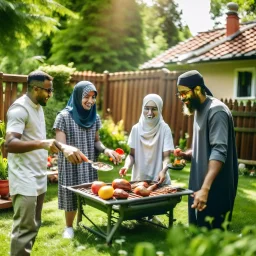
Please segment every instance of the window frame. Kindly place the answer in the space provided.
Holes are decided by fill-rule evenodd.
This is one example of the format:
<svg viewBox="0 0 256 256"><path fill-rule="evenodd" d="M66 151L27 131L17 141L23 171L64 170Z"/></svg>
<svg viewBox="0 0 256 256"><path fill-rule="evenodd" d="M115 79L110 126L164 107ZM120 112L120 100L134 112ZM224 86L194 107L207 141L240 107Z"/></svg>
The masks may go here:
<svg viewBox="0 0 256 256"><path fill-rule="evenodd" d="M256 75L255 72L255 68L253 67L248 67L246 68L239 68L235 69L234 80L234 98L237 99L241 100L242 99L248 100L251 99L256 99L256 86L255 79ZM251 96L241 97L237 95L238 85L238 73L241 72L247 72L245 71L253 73L252 74L252 78L251 85L252 86L251 91Z"/></svg>

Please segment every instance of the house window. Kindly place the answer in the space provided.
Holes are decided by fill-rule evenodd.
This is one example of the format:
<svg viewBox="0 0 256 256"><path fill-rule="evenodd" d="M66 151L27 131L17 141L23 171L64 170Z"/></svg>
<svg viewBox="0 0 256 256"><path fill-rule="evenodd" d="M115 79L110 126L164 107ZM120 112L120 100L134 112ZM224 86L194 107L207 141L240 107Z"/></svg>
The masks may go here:
<svg viewBox="0 0 256 256"><path fill-rule="evenodd" d="M236 97L243 98L255 98L255 85L254 81L255 73L254 69L243 69L241 70L237 70L236 75L236 82L237 80L236 87Z"/></svg>

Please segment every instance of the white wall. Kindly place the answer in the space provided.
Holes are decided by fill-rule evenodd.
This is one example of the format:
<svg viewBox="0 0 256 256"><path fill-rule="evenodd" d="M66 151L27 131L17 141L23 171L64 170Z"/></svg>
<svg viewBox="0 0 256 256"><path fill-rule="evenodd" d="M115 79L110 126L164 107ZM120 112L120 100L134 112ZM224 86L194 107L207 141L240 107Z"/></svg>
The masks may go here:
<svg viewBox="0 0 256 256"><path fill-rule="evenodd" d="M185 71L190 70L196 69L203 75L206 86L210 89L214 96L215 97L220 99L223 98L234 99L235 97L234 91L235 81L235 70L239 68L256 68L256 60L245 60L239 61L235 60L237 61L215 62L198 64L194 64L181 66L176 66L176 69ZM175 67L171 67L171 71L175 69Z"/></svg>

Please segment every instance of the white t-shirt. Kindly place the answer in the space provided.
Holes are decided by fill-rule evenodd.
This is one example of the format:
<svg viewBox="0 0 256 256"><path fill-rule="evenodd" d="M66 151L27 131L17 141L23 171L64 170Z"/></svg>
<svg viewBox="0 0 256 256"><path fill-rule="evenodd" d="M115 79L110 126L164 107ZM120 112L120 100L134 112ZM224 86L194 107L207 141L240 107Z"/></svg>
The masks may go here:
<svg viewBox="0 0 256 256"><path fill-rule="evenodd" d="M24 153L8 153L8 164L9 178L10 194L13 195L20 194L28 196L37 196L47 191L47 159L48 153L45 149L40 149ZM7 113L7 132L13 132L22 134L21 139L22 141L41 140L46 139L46 134L44 114L42 107L33 103L25 94L12 104Z"/></svg>
<svg viewBox="0 0 256 256"><path fill-rule="evenodd" d="M159 135L157 141L151 144L150 141L147 146L143 145L138 131L138 124L134 125L128 139L128 144L131 148L135 149L135 162L133 166L132 172L132 176L131 181L139 181L148 180L157 181L158 176L159 172L163 169L163 152L174 149L173 140L171 130L167 123L162 122L159 128ZM165 184L171 184L169 173L167 171L166 176Z"/></svg>

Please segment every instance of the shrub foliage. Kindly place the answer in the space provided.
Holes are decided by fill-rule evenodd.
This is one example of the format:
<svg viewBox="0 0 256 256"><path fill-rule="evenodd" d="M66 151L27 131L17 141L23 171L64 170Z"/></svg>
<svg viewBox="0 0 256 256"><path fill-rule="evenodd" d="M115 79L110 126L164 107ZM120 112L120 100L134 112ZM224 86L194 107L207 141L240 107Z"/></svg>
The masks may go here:
<svg viewBox="0 0 256 256"><path fill-rule="evenodd" d="M72 92L73 88L69 83L71 76L75 71L75 68L72 67L73 64L69 64L68 66L62 65L53 66L55 65L46 66L48 65L42 66L39 69L47 73L53 77L54 78L53 82L53 86L54 90L53 96L49 101L47 105L44 109L46 125L47 138L51 138L55 137L55 133L52 129L54 122L58 112L63 109L66 105Z"/></svg>
<svg viewBox="0 0 256 256"><path fill-rule="evenodd" d="M123 120L119 121L116 125L114 122L112 118L108 117L107 119L103 120L102 121L102 127L99 131L101 142L107 147L112 149L121 148L125 151L126 154L129 153L129 147L127 144L127 138L128 140L127 134L124 130ZM104 158L102 155L100 156Z"/></svg>

